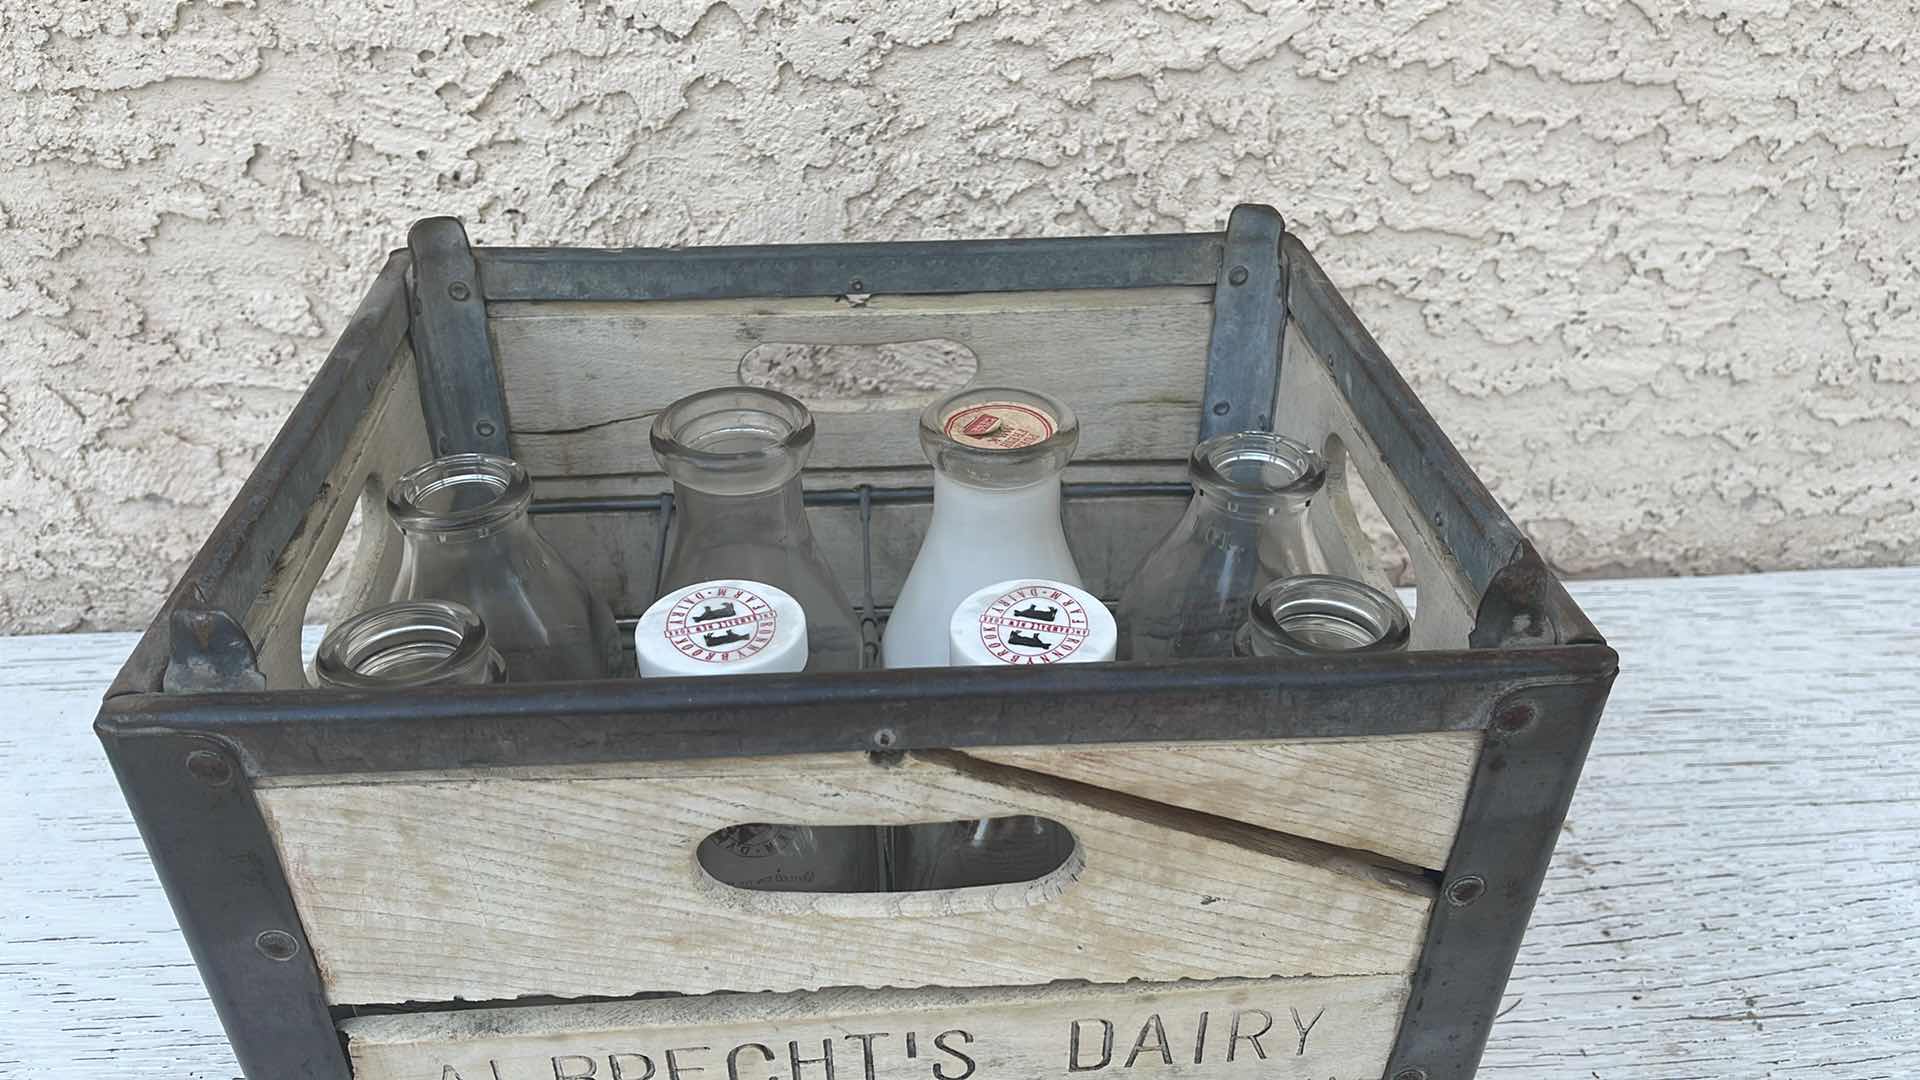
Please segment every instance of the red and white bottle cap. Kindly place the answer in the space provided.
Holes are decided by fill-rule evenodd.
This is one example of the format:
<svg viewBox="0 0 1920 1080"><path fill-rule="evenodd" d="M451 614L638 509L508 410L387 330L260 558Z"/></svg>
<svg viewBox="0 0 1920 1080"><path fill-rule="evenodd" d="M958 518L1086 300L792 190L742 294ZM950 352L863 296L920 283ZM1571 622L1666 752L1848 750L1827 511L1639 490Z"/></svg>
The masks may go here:
<svg viewBox="0 0 1920 1080"><path fill-rule="evenodd" d="M1109 661L1114 659L1118 636L1113 616L1097 598L1076 586L1040 579L1016 579L996 583L969 595L954 612L949 625L950 664L957 666L1008 666Z"/></svg>
<svg viewBox="0 0 1920 1080"><path fill-rule="evenodd" d="M678 677L802 671L808 660L808 642L805 615L799 603L790 594L764 583L730 579L704 582L674 590L652 603L635 627L636 654L641 677Z"/></svg>

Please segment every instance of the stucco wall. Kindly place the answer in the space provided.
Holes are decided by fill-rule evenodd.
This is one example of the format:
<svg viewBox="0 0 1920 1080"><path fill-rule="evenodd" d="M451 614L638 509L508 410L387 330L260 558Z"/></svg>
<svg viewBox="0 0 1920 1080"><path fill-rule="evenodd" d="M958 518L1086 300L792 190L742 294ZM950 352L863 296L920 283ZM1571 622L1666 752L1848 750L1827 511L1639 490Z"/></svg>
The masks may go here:
<svg viewBox="0 0 1920 1080"><path fill-rule="evenodd" d="M459 213L484 243L685 243L1212 229L1240 199L1276 203L1314 248L1481 474L1559 564L1575 574L1691 572L1912 561L1920 554L1920 54L1920 11L1891 3L1342 2L893 0L885 4L744 0L590 4L454 2L202 4L0 0L0 632L112 627L142 623L275 430L405 222L428 213Z"/></svg>

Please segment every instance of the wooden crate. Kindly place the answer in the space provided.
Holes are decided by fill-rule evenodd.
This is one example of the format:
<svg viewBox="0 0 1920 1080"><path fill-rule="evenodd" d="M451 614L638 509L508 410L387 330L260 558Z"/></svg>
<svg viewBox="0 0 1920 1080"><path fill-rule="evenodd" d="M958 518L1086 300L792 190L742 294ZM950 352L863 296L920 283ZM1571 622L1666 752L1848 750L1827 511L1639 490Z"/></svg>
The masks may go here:
<svg viewBox="0 0 1920 1080"><path fill-rule="evenodd" d="M1241 207L1225 233L1098 239L657 251L470 249L457 222L424 221L383 273L304 399L110 690L98 727L248 1076L458 1080L712 1080L1050 1077L1151 1068L1182 1076L1454 1078L1472 1074L1613 673L1615 657L1461 461L1298 241L1265 208ZM977 380L1047 388L1074 404L1084 433L1069 479L1069 526L1090 588L1110 598L1184 505L1183 462L1198 434L1271 424L1326 451L1331 479L1310 520L1347 575L1386 585L1355 520L1347 486L1358 473L1408 549L1419 580L1413 652L1403 655L522 685L354 694L307 689L298 651L303 614L357 503L366 508L348 604L383 596L396 570L397 537L378 512L385 485L436 447L512 453L536 475L536 520L626 617L650 601L671 503L644 434L653 413L684 392L740 380L743 357L762 344L868 345L955 342L978 359ZM714 828L758 819L852 826L959 820L1030 813L1066 824L1078 843L1062 867L1033 882L935 892L808 895L731 889L699 869L694 848ZM913 425L924 398L813 400L820 432L807 478L816 533L876 628L927 527L926 470Z"/></svg>

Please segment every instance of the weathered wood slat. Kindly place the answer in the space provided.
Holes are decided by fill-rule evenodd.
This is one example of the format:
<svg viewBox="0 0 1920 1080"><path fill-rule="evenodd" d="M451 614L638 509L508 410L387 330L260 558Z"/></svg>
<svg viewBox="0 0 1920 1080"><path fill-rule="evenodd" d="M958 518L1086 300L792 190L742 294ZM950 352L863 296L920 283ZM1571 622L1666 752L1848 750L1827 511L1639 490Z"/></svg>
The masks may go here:
<svg viewBox="0 0 1920 1080"><path fill-rule="evenodd" d="M1383 855L1425 868L1443 868L1456 831L1482 738L1476 732L1352 739L1321 739L1258 743L1129 745L1125 746L980 748L969 752L984 759L1111 788L1154 801L1244 821L1258 826Z"/></svg>
<svg viewBox="0 0 1920 1080"><path fill-rule="evenodd" d="M1425 520L1397 473L1412 463L1386 461L1337 389L1333 375L1294 325L1286 333L1287 363L1283 366L1274 427L1339 461L1328 497L1315 503L1312 522L1335 573L1389 587L1372 556L1371 546L1356 524L1350 503L1351 493L1338 484L1363 482L1408 552L1420 594L1410 642L1413 649L1466 649L1478 609L1478 594L1439 539L1434 522Z"/></svg>
<svg viewBox="0 0 1920 1080"><path fill-rule="evenodd" d="M1432 898L1426 881L1382 870L1332 847L1000 767L944 752L883 766L858 755L600 769L588 778L454 778L266 787L259 793L331 999L340 1003L809 988L833 986L1018 985L1073 978L1096 981L1406 972L1412 970ZM1041 815L1071 828L1082 859L1035 883L922 893L834 894L748 892L724 887L697 870L693 846L716 828L754 820L830 825L960 820L1022 813Z"/></svg>
<svg viewBox="0 0 1920 1080"><path fill-rule="evenodd" d="M352 569L340 609L349 613L384 599L398 566L401 545L397 531L385 520L384 489L402 472L431 458L412 355L404 345L372 404L330 472L321 498L307 513L296 536L283 553L243 621L257 648L259 666L269 689L305 687L308 683L301 666L299 643L308 603L358 505L366 503Z"/></svg>
<svg viewBox="0 0 1920 1080"><path fill-rule="evenodd" d="M760 343L871 344L939 339L964 344L978 359L977 385L1027 385L1055 392L1077 412L1082 428L1079 461L1143 461L1184 459L1197 429L1212 292L1201 287L938 296L877 296L858 308L830 298L658 302L637 304L496 304L489 313L494 345L509 400L514 452L536 477L659 473L646 437L654 412L687 393L739 383L742 358ZM852 470L924 465L915 421L928 396L880 401L811 401L819 431L811 462L815 468Z"/></svg>
<svg viewBox="0 0 1920 1080"><path fill-rule="evenodd" d="M355 1018L342 1023L357 1080L682 1080L697 1072L739 1080L767 1077L789 1080L970 1080L1058 1080L1106 1074L1294 1080L1378 1076L1385 1064L1408 987L1405 976L1351 976L1150 985L1056 985L1043 987L905 991L833 990L811 994L733 994L614 1003L455 1011Z"/></svg>

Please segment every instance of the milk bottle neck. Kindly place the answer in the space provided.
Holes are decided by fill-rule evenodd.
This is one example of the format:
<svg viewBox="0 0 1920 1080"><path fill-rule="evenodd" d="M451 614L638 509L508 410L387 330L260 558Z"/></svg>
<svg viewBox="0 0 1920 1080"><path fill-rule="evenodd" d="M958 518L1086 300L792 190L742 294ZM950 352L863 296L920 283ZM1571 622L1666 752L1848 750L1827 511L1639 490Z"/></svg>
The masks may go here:
<svg viewBox="0 0 1920 1080"><path fill-rule="evenodd" d="M991 505L998 525L1010 524L998 515L1011 514L1051 514L1050 527L1058 528L1057 516L1061 500L1061 475L1056 473L1029 484L1015 487L986 486L966 481L936 470L933 479L935 515L940 516L948 507L957 513L964 508Z"/></svg>
<svg viewBox="0 0 1920 1080"><path fill-rule="evenodd" d="M811 533L805 513L802 486L797 476L781 486L750 494L719 494L676 482L673 489L677 512L689 521L700 521L706 530L733 540L775 544L810 539Z"/></svg>

